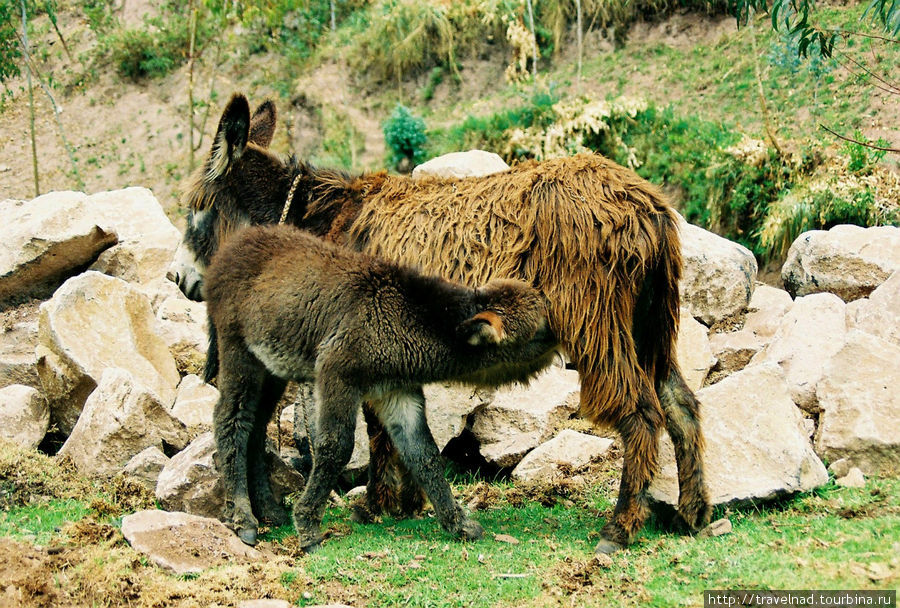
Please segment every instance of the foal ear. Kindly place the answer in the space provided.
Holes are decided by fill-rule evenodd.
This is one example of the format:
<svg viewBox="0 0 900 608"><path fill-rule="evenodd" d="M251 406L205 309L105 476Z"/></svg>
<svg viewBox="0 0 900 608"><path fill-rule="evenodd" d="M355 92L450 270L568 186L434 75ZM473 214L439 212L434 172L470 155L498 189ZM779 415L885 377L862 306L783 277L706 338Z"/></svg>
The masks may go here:
<svg viewBox="0 0 900 608"><path fill-rule="evenodd" d="M469 319L460 324L458 328L459 333L470 345L477 346L491 344L497 345L506 338L506 334L502 317L494 311L487 310L478 313Z"/></svg>
<svg viewBox="0 0 900 608"><path fill-rule="evenodd" d="M266 100L256 108L250 120L249 141L261 147L266 148L270 145L275 132L276 124L276 108L274 103L270 100Z"/></svg>
<svg viewBox="0 0 900 608"><path fill-rule="evenodd" d="M245 96L241 94L234 94L227 105L221 117L213 144L207 178L215 179L224 174L232 163L241 156L248 142L250 120L249 105Z"/></svg>

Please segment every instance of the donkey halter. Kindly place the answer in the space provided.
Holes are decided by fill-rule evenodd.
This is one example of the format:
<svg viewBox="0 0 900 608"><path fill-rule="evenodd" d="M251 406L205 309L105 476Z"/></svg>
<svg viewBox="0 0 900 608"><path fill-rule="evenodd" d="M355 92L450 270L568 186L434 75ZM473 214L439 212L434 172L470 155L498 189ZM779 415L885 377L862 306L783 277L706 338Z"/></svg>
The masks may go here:
<svg viewBox="0 0 900 608"><path fill-rule="evenodd" d="M303 173L299 172L292 182L292 183L283 208L279 222L279 225L285 223L288 214L292 203L293 198Z"/></svg>

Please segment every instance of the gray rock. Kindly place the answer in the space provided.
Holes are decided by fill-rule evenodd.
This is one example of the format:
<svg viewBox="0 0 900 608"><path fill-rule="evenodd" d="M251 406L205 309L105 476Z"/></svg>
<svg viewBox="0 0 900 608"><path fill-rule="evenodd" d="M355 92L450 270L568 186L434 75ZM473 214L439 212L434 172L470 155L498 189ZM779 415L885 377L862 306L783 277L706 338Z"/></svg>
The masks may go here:
<svg viewBox="0 0 900 608"><path fill-rule="evenodd" d="M217 520L184 513L148 510L126 516L122 522L122 534L135 550L145 555L154 563L179 575L196 574L213 567L262 560L263 556L260 552L242 543L237 536Z"/></svg>
<svg viewBox="0 0 900 608"><path fill-rule="evenodd" d="M7 439L21 446L29 448L36 448L42 441L48 430L50 414L46 400L41 393L32 387L21 385L11 385L0 389L0 437Z"/></svg>
<svg viewBox="0 0 900 608"><path fill-rule="evenodd" d="M155 394L136 382L133 376L125 369L109 368L103 372L99 384L85 402L84 409L70 435L58 453L70 457L82 474L108 477L116 474L137 454L151 446L162 448L164 442L178 449L182 448L188 443L188 434L183 424L171 415Z"/></svg>
<svg viewBox="0 0 900 608"><path fill-rule="evenodd" d="M829 464L828 469L836 478L846 477L852 467L852 464L850 460L846 458L841 458Z"/></svg>
<svg viewBox="0 0 900 608"><path fill-rule="evenodd" d="M730 374L743 369L749 363L753 356L763 348L763 344L759 337L751 331L739 330L739 331L714 334L709 340L709 345L717 362L715 368L716 370Z"/></svg>
<svg viewBox="0 0 900 608"><path fill-rule="evenodd" d="M496 153L475 149L464 152L455 152L442 155L415 167L412 172L412 178L422 178L428 176L432 176L444 178L455 178L478 177L488 175L509 169L509 165Z"/></svg>
<svg viewBox="0 0 900 608"><path fill-rule="evenodd" d="M868 295L894 272L900 269L900 228L889 226L866 228L849 225L838 225L827 231L817 230L802 233L792 244L782 271L782 279L787 290L795 297L822 292L834 293L848 302Z"/></svg>
<svg viewBox="0 0 900 608"><path fill-rule="evenodd" d="M71 432L89 394L94 390L104 370L111 367L126 369L134 378L135 382L148 388L167 406L174 401L176 387L180 379L174 360L165 343L157 334L156 323L146 296L127 282L91 271L65 281L52 298L40 306L38 358L37 369L51 409L51 422L56 424L63 433Z"/></svg>
<svg viewBox="0 0 900 608"><path fill-rule="evenodd" d="M706 442L704 469L711 502L716 505L766 499L798 491L809 491L828 482L828 476L824 466L812 449L803 427L801 414L792 401L782 369L773 362L747 368L699 391L697 395L701 403L702 426ZM654 499L675 505L678 497L677 469L671 441L664 432L660 447L661 469L649 490Z"/></svg>
<svg viewBox="0 0 900 608"><path fill-rule="evenodd" d="M117 236L109 222L89 213L83 193L54 192L39 197L29 202L5 201L0 205L0 214L4 219L3 227L0 231L0 305L15 297L48 295L72 273L88 264L102 252L117 242Z"/></svg>
<svg viewBox="0 0 900 608"><path fill-rule="evenodd" d="M155 490L160 473L168 463L170 459L156 446L151 446L138 453L127 463L123 470L124 474L134 478L151 491Z"/></svg>
<svg viewBox="0 0 900 608"><path fill-rule="evenodd" d="M874 290L867 299L860 299L848 305L848 319L852 319L851 325L855 328L883 339L900 347L900 271L893 273L890 278ZM851 307L856 310L851 313Z"/></svg>
<svg viewBox="0 0 900 608"><path fill-rule="evenodd" d="M515 468L511 474L514 479L522 481L531 481L542 480L551 481L560 477L560 466L564 465L572 468L576 468L584 466L605 453L614 442L610 439L597 437L578 432L570 429L564 429L554 438L542 444L527 454Z"/></svg>
<svg viewBox="0 0 900 608"><path fill-rule="evenodd" d="M156 497L162 507L171 511L180 511L206 517L221 518L224 513L223 487L220 476L215 465L215 444L212 432L199 435L184 449L171 458L159 475L156 490Z"/></svg>
<svg viewBox="0 0 900 608"><path fill-rule="evenodd" d="M188 447L171 458L159 476L156 488L156 498L163 507L169 510L182 511L208 517L220 518L224 515L223 488L220 474L215 463L216 446L212 432L207 432L194 439ZM266 455L273 492L279 500L287 494L301 490L304 484L303 477L277 455L272 445L267 445Z"/></svg>
<svg viewBox="0 0 900 608"><path fill-rule="evenodd" d="M38 323L39 309L37 300L3 311L0 326L0 387L16 384L29 386L41 390L42 386L37 371L37 358L35 351L38 341Z"/></svg>
<svg viewBox="0 0 900 608"><path fill-rule="evenodd" d="M568 419L578 409L579 385L577 372L556 367L552 367L539 376L528 386L517 385L497 391L491 403L475 412L471 430L480 445L480 453L487 461L502 467L514 467L525 454L551 437L562 422Z"/></svg>
<svg viewBox="0 0 900 608"><path fill-rule="evenodd" d="M742 246L682 220L680 224L684 270L680 285L682 306L687 307L693 316L709 326L740 313L746 308L754 289L758 267L755 258L751 252Z"/></svg>
<svg viewBox="0 0 900 608"><path fill-rule="evenodd" d="M164 340L175 359L177 368L186 374L200 374L205 364L208 347L207 315L205 302L195 302L182 297L174 297L168 299L160 305L156 315L159 336Z"/></svg>
<svg viewBox="0 0 900 608"><path fill-rule="evenodd" d="M852 467L846 475L840 478L836 479L836 484L843 487L858 488L866 487L865 486L866 481L864 475L860 469L856 467Z"/></svg>
<svg viewBox="0 0 900 608"><path fill-rule="evenodd" d="M702 386L710 370L716 363L716 358L713 354L707 328L692 317L686 310L682 309L677 340L676 357L688 387L695 392Z"/></svg>
<svg viewBox="0 0 900 608"><path fill-rule="evenodd" d="M494 391L449 384L432 384L424 386L424 392L426 400L426 418L439 450L443 450L450 441L459 436L466 427L470 415L479 408L487 405L494 397Z"/></svg>
<svg viewBox="0 0 900 608"><path fill-rule="evenodd" d="M785 316L793 307L794 301L787 291L769 286L758 282L747 308L747 313L744 321L743 330L751 332L764 343L775 334Z"/></svg>
<svg viewBox="0 0 900 608"><path fill-rule="evenodd" d="M789 312L783 319L771 342L751 360L751 365L766 362L776 362L784 369L794 402L807 412L816 413L819 409L816 387L830 358L842 348L846 335L846 321L845 304L835 294L821 293L798 298Z"/></svg>
<svg viewBox="0 0 900 608"><path fill-rule="evenodd" d="M848 458L865 473L889 475L900 472L900 390L900 347L867 333L854 330L847 335L846 342L825 367L817 388L821 412L816 440L816 451L826 459Z"/></svg>
<svg viewBox="0 0 900 608"><path fill-rule="evenodd" d="M125 189L94 194L87 197L86 205L92 217L100 218L113 228L118 237L118 243L102 253L91 268L130 282L145 284L164 277L175 252L181 241L181 234L168 218L159 203L150 190L138 187L131 187Z"/></svg>
<svg viewBox="0 0 900 608"><path fill-rule="evenodd" d="M206 383L199 377L195 375L187 375L179 383L174 403L170 413L183 423L193 438L206 431L211 431L213 426L213 413L219 398L219 391L213 386Z"/></svg>
<svg viewBox="0 0 900 608"><path fill-rule="evenodd" d="M698 533L697 538L716 537L729 534L734 530L731 521L726 518L722 518L711 523Z"/></svg>

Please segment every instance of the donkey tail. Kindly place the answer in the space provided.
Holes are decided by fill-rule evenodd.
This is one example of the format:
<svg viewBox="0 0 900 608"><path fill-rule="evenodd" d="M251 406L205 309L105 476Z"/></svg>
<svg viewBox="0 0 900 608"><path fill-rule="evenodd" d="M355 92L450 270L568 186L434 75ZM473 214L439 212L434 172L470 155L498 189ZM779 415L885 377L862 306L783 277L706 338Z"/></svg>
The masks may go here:
<svg viewBox="0 0 900 608"><path fill-rule="evenodd" d="M219 362L217 342L217 332L211 318L208 318L208 348L204 371L204 381L209 384L217 375L219 366Z"/></svg>
<svg viewBox="0 0 900 608"><path fill-rule="evenodd" d="M633 334L635 338L639 364L657 387L667 379L672 368L676 365L675 351L680 315L679 308L680 302L679 285L683 264L677 217L672 211L657 214L656 219L660 244L656 258L645 279L638 296Z"/></svg>

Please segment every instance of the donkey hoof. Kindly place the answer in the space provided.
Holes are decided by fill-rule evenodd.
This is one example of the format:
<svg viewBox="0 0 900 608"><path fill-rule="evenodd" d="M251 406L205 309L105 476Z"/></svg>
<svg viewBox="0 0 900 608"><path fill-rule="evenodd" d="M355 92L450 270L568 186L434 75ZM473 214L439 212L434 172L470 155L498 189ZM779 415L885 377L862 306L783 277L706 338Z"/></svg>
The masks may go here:
<svg viewBox="0 0 900 608"><path fill-rule="evenodd" d="M624 548L623 544L607 539L602 539L598 544L595 549L595 554L611 554Z"/></svg>
<svg viewBox="0 0 900 608"><path fill-rule="evenodd" d="M313 535L302 535L298 537L300 549L306 553L311 554L317 551L321 546L322 541L324 540L324 536L318 534Z"/></svg>
<svg viewBox="0 0 900 608"><path fill-rule="evenodd" d="M256 545L257 541L257 536L258 532L256 528L242 528L237 530L237 534L240 539L243 543L247 545L252 546Z"/></svg>
<svg viewBox="0 0 900 608"><path fill-rule="evenodd" d="M459 538L462 540L476 540L482 538L484 534L484 528L476 521L474 519L466 518L461 525L459 533Z"/></svg>

